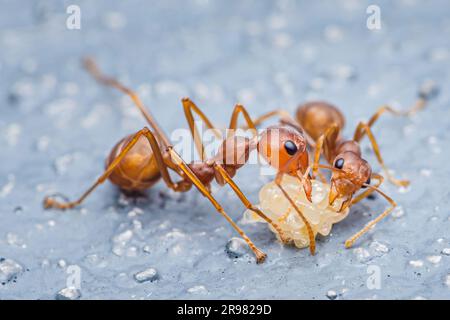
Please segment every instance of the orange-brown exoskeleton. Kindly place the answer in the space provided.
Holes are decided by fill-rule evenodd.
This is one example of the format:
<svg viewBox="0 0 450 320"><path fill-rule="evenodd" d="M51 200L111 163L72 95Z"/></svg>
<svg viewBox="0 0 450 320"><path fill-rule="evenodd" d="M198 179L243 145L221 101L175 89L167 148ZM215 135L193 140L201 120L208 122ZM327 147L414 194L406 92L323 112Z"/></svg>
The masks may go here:
<svg viewBox="0 0 450 320"><path fill-rule="evenodd" d="M324 114L333 115L327 118L328 126L324 125L319 128L312 127L308 134L313 137L317 137L314 154L313 173L313 178L319 167L326 167L319 164L322 149L325 159L331 167L327 167L332 170L329 197L329 203L333 204L337 198L343 199L340 211L355 204L368 196L375 191L380 194L392 205L346 241L344 245L348 248L352 246L354 242L393 210L397 204L378 188L383 181L383 176L372 172L370 164L363 158L359 142L363 136L367 134L378 161L382 167L388 179L397 186L408 186L410 181L394 179L382 159L379 147L368 123L361 122L357 126L353 139L346 140L341 135L341 131L344 125L343 117L335 106L322 102L312 102L299 107L297 111L297 119L300 124L313 123L318 119L314 115L320 116ZM308 109L320 109L322 112L310 113ZM356 193L363 188L369 189L354 197ZM379 117L379 112L368 122L372 125L375 117ZM373 180L377 181L375 185L370 184Z"/></svg>
<svg viewBox="0 0 450 320"><path fill-rule="evenodd" d="M281 228L248 200L233 180L236 171L248 161L250 152L256 151L278 170L277 181L280 181L283 174L295 176L301 181L305 191L310 197L311 191L307 146L303 133L295 124L284 123L265 129L258 135L254 124L243 105L236 105L232 114L229 129L230 133L224 140L216 155L208 159L204 159L204 146L194 122L194 113L199 116L209 129L216 129L199 108L188 98L181 99L184 111L197 150L203 161L186 163L172 147L171 142L135 93L113 78L107 77L102 74L92 60L86 59L83 64L99 83L115 88L128 95L146 119L151 129L146 127L134 134L124 138L113 148L106 162L106 170L96 181L78 200L71 202L61 202L50 196L44 199L44 208L70 209L81 204L94 189L108 179L121 188L130 191L141 191L149 188L162 178L167 187L177 192L186 192L194 185L212 203L215 208L232 226L246 242L254 253L258 263L263 262L266 257L265 253L258 249L244 232L228 215L210 191L210 185L214 180L221 185L228 184L245 206L267 222L277 231L282 241L289 241L284 236ZM236 129L238 122L238 117L241 112L253 134L252 138L236 136L231 130ZM301 211L297 207L297 212L307 227L311 238L310 251L314 255L315 243L311 228ZM168 171L178 174L179 180L174 183ZM294 205L288 194L284 193Z"/></svg>
<svg viewBox="0 0 450 320"><path fill-rule="evenodd" d="M367 197L374 192L378 192L390 203L390 207L370 222L362 229L347 240L344 244L347 248L351 247L355 241L386 216L395 208L396 204L392 199L379 189L383 181L383 176L372 172L371 165L363 158L359 142L364 136L368 136L377 159L384 171L389 181L398 186L407 186L409 181L396 179L391 175L382 158L379 147L371 130L372 126L382 113L388 112L398 115L407 115L412 114L425 107L426 103L436 93L436 87L423 88L415 105L408 111L398 111L388 106L381 107L370 119L367 123L359 122L352 139L346 140L340 135L345 123L344 116L336 107L326 102L310 102L299 106L296 113L296 122L304 131L304 135L311 147L315 147L314 158L312 169L312 180L319 173L318 168L326 169L332 172L330 185L329 198L330 206L334 203L336 199L342 200L342 205L339 211L340 212ZM283 119L294 121L285 110L276 110L261 116L253 121L256 125L273 116L279 116ZM329 165L319 164L322 152ZM368 189L355 196L358 191L364 188ZM375 184L371 184L373 180L377 180Z"/></svg>

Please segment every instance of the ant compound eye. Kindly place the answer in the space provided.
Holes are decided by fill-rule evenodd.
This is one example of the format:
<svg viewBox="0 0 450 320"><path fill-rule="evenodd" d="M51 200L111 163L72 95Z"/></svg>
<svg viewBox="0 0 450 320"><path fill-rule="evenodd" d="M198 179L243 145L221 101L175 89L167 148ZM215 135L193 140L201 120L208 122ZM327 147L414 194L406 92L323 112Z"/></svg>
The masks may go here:
<svg viewBox="0 0 450 320"><path fill-rule="evenodd" d="M298 150L298 149L294 142L290 140L288 140L284 143L284 147L288 154L290 155L294 155Z"/></svg>
<svg viewBox="0 0 450 320"><path fill-rule="evenodd" d="M344 165L344 159L342 158L340 158L336 160L335 163L335 168L340 169L342 169Z"/></svg>

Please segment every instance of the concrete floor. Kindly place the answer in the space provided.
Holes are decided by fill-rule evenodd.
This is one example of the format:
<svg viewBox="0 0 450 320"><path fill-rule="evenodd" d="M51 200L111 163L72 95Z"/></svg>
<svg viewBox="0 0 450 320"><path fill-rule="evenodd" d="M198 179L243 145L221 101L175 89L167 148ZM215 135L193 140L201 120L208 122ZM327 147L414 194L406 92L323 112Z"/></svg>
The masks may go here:
<svg viewBox="0 0 450 320"><path fill-rule="evenodd" d="M203 298L376 299L450 298L450 238L448 141L450 134L449 90L450 24L448 0L432 0L425 7L420 0L377 1L381 10L382 30L369 30L366 25L368 1L239 1L223 2L203 0L151 2L143 1L6 1L2 1L0 13L0 164L0 299L108 298L119 299ZM242 225L254 241L270 255L265 265L256 265L248 251L235 260L225 253L228 240L237 235L196 190L177 196L159 183L139 199L127 198L108 182L96 191L81 208L65 212L42 210L42 197L58 191L71 198L80 194L103 169L104 158L119 139L144 127L145 123L126 98L111 90L100 87L80 67L81 56L94 55L102 68L137 89L167 132L186 126L179 98L189 95L215 123L225 126L235 103L242 102L254 116L281 106L293 112L299 102L321 98L339 105L347 119L346 134L350 135L359 120L366 119L385 102L401 109L410 107L422 82L431 78L442 90L424 111L411 118L384 117L373 128L387 164L394 170L396 175L413 181L408 189L400 189L386 182L381 188L398 202L398 209L352 248L346 251L342 242L387 206L382 198L364 201L353 208L348 218L334 227L331 236L319 239L317 254L280 245L265 225ZM259 189L271 177L260 177L257 165L247 166L239 171L236 180L251 200L257 202ZM237 222L242 216L243 206L228 188L213 188L218 199ZM66 29L66 7L75 2L81 9L81 30ZM367 142L363 147L376 172L380 170ZM80 289L60 291L80 279Z"/></svg>

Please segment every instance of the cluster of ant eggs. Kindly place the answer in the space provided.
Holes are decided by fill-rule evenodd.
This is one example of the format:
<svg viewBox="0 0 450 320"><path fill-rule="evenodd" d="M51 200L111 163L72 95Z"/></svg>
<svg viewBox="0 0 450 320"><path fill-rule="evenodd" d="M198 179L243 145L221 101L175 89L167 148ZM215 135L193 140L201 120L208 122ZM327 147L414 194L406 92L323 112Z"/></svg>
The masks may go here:
<svg viewBox="0 0 450 320"><path fill-rule="evenodd" d="M281 184L283 188L301 211L310 224L315 236L319 234L326 237L330 232L334 224L342 220L348 215L349 209L347 208L341 212L338 212L343 201L337 198L333 205L330 205L328 200L330 185L317 180L312 180L312 203L307 200L302 184L295 177L284 175ZM310 243L306 226L302 219L274 181L272 181L262 187L259 193L260 209L281 228L286 238L298 248L308 247ZM252 211L247 209L244 214L244 222L266 222ZM276 234L278 239L280 240L278 233L270 224L269 229Z"/></svg>

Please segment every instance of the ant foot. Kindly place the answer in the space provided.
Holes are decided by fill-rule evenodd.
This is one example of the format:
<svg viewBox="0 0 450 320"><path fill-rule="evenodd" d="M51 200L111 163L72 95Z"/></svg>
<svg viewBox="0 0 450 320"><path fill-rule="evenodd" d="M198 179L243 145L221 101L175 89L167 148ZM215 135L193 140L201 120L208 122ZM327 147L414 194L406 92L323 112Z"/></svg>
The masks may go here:
<svg viewBox="0 0 450 320"><path fill-rule="evenodd" d="M410 181L408 180L399 180L398 183L400 186L405 187L409 186L410 185Z"/></svg>
<svg viewBox="0 0 450 320"><path fill-rule="evenodd" d="M54 199L50 196L48 196L44 198L43 202L43 206L46 210L47 209L53 208L63 210L73 208L76 204L77 203L69 202L65 203L61 203Z"/></svg>
<svg viewBox="0 0 450 320"><path fill-rule="evenodd" d="M267 256L267 254L266 254L259 249L255 247L254 252L256 256L256 263L259 264L263 263L265 260Z"/></svg>
<svg viewBox="0 0 450 320"><path fill-rule="evenodd" d="M292 239L285 236L284 237L284 233L282 236L282 233L279 233L279 239L283 245L286 245L290 243Z"/></svg>
<svg viewBox="0 0 450 320"><path fill-rule="evenodd" d="M345 248L349 249L350 248L353 246L354 242L354 240L349 239L345 241Z"/></svg>

